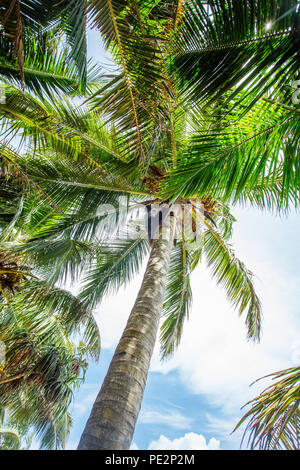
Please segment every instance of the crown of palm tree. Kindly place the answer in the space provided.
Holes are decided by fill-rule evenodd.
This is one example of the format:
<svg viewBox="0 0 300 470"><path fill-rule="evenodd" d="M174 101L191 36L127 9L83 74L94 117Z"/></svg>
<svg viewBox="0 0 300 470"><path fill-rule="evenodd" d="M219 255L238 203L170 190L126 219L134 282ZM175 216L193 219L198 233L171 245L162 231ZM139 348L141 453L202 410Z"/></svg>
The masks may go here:
<svg viewBox="0 0 300 470"><path fill-rule="evenodd" d="M131 279L138 271L148 250L147 231L142 227L138 238L130 217L139 220L135 205L159 207L167 202L161 195L160 188L167 175L167 171L153 164L140 177L136 161L125 163L119 137L114 142L114 135L107 131L97 115L73 109L69 103L67 108L68 116L74 116L66 122L66 126L60 121L61 126L71 139L63 149L59 142L57 149L61 153L55 157L52 152L49 156L39 154L39 158L19 155L4 147L4 152L14 163L19 172L26 172L27 180L40 189L37 203L35 198L25 201L23 207L27 214L22 243L13 247L29 258L38 271L51 282L68 279L74 281L80 273L87 272L81 298L89 308L95 307L105 294L112 292ZM182 326L191 302L189 274L194 269L204 253L214 276L225 288L230 299L239 309L240 313L247 309L247 322L249 337L258 338L260 325L260 304L253 287L252 275L236 257L227 242L230 237L233 219L226 204L208 197L180 199L171 202L180 206L189 205L193 212L192 219L195 223L199 217L204 227L204 246L195 245L187 251L188 240L184 233L174 249L169 275L164 314L166 319L162 328L162 351L164 356L172 353L181 336ZM77 162L69 159L72 136L77 137ZM101 213L101 205L111 204L111 214ZM111 235L121 228L124 233L127 229L127 238ZM157 165L162 165L166 160L166 155L162 160L158 152L155 160ZM127 200L125 206L120 206L120 198L126 196ZM59 102L60 116L67 113ZM111 149L117 147L119 154ZM86 158L90 151L92 158Z"/></svg>
<svg viewBox="0 0 300 470"><path fill-rule="evenodd" d="M284 173L285 165L282 161L275 167L270 167L267 172L260 162L256 177L251 179L251 163L249 172L240 183L234 174L228 178L230 168L219 165L216 179L212 177L211 167L217 160L214 145L224 147L224 154L232 154L232 142L263 123L265 102L257 102L255 113L246 115L238 121L227 115L215 116L213 106L211 122L195 104L193 110L178 109L175 127L166 126L161 128L151 147L151 160L141 168L135 152L129 153L127 132L115 132L115 125L105 124L99 115L99 107L94 110L74 107L69 100L42 102L14 88L8 95L8 105L3 114L3 121L13 122L17 130L32 141L35 147L50 153L48 158L40 154L21 156L7 146L2 146L2 154L38 193L48 200L30 212L33 222L27 226L32 240L23 248L35 261L48 270L46 274L52 282L69 277L73 280L88 267L89 271L82 296L90 307L95 306L104 293L114 291L122 282L130 280L139 267L146 252L144 239L104 242L101 238L101 226L106 227L109 219L98 214L99 204L111 204L116 208L120 197L127 195L128 203L123 212L123 221L131 206L138 202L155 204L172 203L204 205L205 242L204 249L213 273L225 287L230 298L241 312L248 307L247 321L249 336L259 338L260 305L254 290L250 272L236 258L226 239L231 232L232 217L223 202L225 196L232 202L250 203L262 208L285 210L291 205L298 206L298 183L287 185ZM188 274L196 265L203 250L197 249L189 262L184 240L178 245L174 270L177 274L177 280L167 292L169 308L161 337L169 346L161 346L164 351L172 352L179 339L183 321L190 305L190 290ZM199 154L203 154L202 170L205 178L199 178L196 182L206 181L206 192L202 191L194 184L194 189L183 198L184 190L175 195L173 178L183 170L178 170L182 162L189 169L194 159L196 163L200 161ZM269 120L290 111L269 103L271 114ZM235 146L238 159L240 150L249 152L250 138ZM266 146L265 134L261 132L258 148ZM214 228L214 216L219 217L221 234ZM174 162L174 144L180 151ZM223 210L223 215L215 211L216 207ZM49 207L58 213L53 217ZM233 172L237 167L237 161L233 162ZM58 264L57 257L64 258ZM116 220L114 212L111 223ZM221 135L218 129L225 129Z"/></svg>

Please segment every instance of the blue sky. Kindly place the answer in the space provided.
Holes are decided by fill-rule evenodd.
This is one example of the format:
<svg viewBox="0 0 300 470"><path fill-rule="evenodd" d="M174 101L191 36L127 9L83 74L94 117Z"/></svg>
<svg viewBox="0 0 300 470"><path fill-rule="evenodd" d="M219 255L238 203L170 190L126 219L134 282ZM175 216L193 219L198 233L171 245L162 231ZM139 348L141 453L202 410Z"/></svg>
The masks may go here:
<svg viewBox="0 0 300 470"><path fill-rule="evenodd" d="M158 346L152 361L141 411L134 436L132 449L239 449L241 432L230 434L241 415L240 407L248 400L263 389L270 382L264 381L249 388L250 383L263 375L298 364L300 359L299 316L299 268L300 250L298 241L300 225L299 217L293 212L288 218L281 218L253 209L235 207L232 211L237 220L232 243L237 255L255 274L255 284L263 305L263 335L260 345L247 342L244 318L240 318L228 302L224 293L213 281L204 265L199 267L193 275L192 284L194 299L190 319L186 326L180 348L169 362L160 364ZM121 289L119 294L104 301L95 314L100 327L102 339L102 351L99 363L90 365L84 385L77 391L71 411L74 422L66 448L75 449L107 369L115 347L125 325L141 281L140 275L125 289ZM89 55L107 66L109 61L101 45L100 39L95 32L89 32Z"/></svg>

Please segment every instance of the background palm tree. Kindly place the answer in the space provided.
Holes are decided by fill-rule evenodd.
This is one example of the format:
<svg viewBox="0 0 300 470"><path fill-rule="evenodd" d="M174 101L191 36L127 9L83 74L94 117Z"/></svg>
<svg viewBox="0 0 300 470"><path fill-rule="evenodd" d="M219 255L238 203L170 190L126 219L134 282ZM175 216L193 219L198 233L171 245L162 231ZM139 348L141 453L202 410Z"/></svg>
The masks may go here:
<svg viewBox="0 0 300 470"><path fill-rule="evenodd" d="M71 422L67 409L72 399L74 387L78 387L83 380L82 376L87 366L87 359L99 357L100 342L98 329L93 319L83 308L80 302L68 292L57 288L53 289L47 282L30 278L31 272L19 263L16 267L15 258L8 254L6 250L1 250L2 258L15 260L8 273L6 269L1 269L0 324L0 342L6 348L2 351L4 358L0 365L0 408L10 414L8 422L4 421L6 430L1 426L1 433L5 435L12 425L23 432L32 429L41 439L41 448L58 448L65 445ZM7 447L9 443L6 438L3 445ZM79 341L74 339L79 336L83 339Z"/></svg>
<svg viewBox="0 0 300 470"><path fill-rule="evenodd" d="M29 444L33 434L41 439L40 448L53 449L64 447L72 421L68 411L73 395L73 390L81 384L90 358L98 359L100 350L100 340L98 328L93 318L83 307L80 301L68 292L53 286L45 280L38 279L33 265L27 263L22 254L13 252L10 247L17 243L22 234L22 227L38 200L45 197L34 185L29 185L26 176L1 154L0 161L1 177L0 210L0 343L5 349L1 351L0 376L0 405L1 413L0 436L0 449L12 449Z"/></svg>
<svg viewBox="0 0 300 470"><path fill-rule="evenodd" d="M85 310L80 302L68 292L57 288L53 288L47 282L37 279L23 261L21 256L12 255L1 243L1 258L0 333L0 342L5 348L1 355L4 359L0 366L0 408L8 413L9 418L0 428L1 438L5 437L3 443L4 448L10 445L20 444L21 440L11 439L13 427L16 431L15 437L19 435L18 430L23 434L31 429L41 440L41 448L57 448L64 447L71 423L71 418L67 411L73 396L72 390L84 380L83 374L87 366L87 359L91 358L98 359L100 350L100 340L97 326L92 316ZM83 339L79 341L74 339L79 336Z"/></svg>

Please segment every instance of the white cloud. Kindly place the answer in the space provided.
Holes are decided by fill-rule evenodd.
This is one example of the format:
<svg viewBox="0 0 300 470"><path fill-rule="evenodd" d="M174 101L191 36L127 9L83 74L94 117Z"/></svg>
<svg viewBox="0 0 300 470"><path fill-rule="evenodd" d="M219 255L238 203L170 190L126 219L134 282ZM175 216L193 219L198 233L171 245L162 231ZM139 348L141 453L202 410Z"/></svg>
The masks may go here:
<svg viewBox="0 0 300 470"><path fill-rule="evenodd" d="M226 419L217 417L209 413L206 413L207 427L208 430L213 433L224 438L228 437L232 431L232 426L231 422ZM238 417L237 416L236 421L237 422L238 421Z"/></svg>
<svg viewBox="0 0 300 470"><path fill-rule="evenodd" d="M185 416L177 411L171 411L169 410L165 413L153 410L142 410L139 419L139 423L152 424L157 424L166 425L176 429L190 429L193 421L193 419Z"/></svg>
<svg viewBox="0 0 300 470"><path fill-rule="evenodd" d="M87 417L91 409L94 402L99 391L99 384L83 384L80 389L77 400L76 400L71 408L71 413L73 417L77 419L81 417Z"/></svg>
<svg viewBox="0 0 300 470"><path fill-rule="evenodd" d="M228 417L222 417L206 413L207 424L205 427L206 431L208 431L219 438L222 442L222 448L224 444L225 445L230 448L239 449L241 444L242 439L245 427L244 423L240 428L239 428L232 434L233 429L239 420L239 416L233 416L228 419Z"/></svg>
<svg viewBox="0 0 300 470"><path fill-rule="evenodd" d="M191 432L186 434L182 437L171 440L164 435L160 435L159 439L150 443L148 450L220 450L220 442L214 438L212 438L207 442L203 435Z"/></svg>
<svg viewBox="0 0 300 470"><path fill-rule="evenodd" d="M291 359L294 366L298 365L300 362L300 342L298 341L291 346L292 353L291 354Z"/></svg>
<svg viewBox="0 0 300 470"><path fill-rule="evenodd" d="M139 450L139 448L135 442L133 442L130 447L130 450Z"/></svg>

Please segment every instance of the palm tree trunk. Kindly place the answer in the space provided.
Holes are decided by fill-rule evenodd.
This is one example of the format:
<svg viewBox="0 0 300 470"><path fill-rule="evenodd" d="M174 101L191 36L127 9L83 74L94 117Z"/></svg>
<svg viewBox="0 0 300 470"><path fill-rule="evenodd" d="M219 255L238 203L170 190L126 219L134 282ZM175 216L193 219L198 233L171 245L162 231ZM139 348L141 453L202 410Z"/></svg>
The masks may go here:
<svg viewBox="0 0 300 470"><path fill-rule="evenodd" d="M140 409L151 359L156 339L164 295L171 250L173 242L175 221L173 217L167 217L168 221L164 222L163 233L154 242L142 284L135 303L122 336L115 352L103 384L94 404L80 441L78 450L124 450L129 449Z"/></svg>

